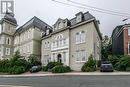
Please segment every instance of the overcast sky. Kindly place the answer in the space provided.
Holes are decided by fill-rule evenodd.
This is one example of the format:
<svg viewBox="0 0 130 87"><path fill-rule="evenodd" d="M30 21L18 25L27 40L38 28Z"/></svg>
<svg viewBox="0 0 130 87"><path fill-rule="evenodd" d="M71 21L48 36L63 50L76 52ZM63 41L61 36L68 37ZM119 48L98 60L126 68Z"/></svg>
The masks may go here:
<svg viewBox="0 0 130 87"><path fill-rule="evenodd" d="M88 9L83 9L74 7L61 4L54 2L51 0L15 0L15 16L18 22L19 26L22 25L29 20L34 16L36 16L42 20L50 25L52 25L56 22L58 18L63 18L63 19L67 18L70 19L76 16L75 15L75 14L81 11L85 12L89 11L90 13L96 17L96 19L100 20L100 31L105 35L111 35L112 31L115 27L116 26L121 24L130 22L130 21L122 22L122 20L126 17L116 16L110 15L97 12L92 11ZM130 10L129 3L130 5L130 0L72 0L74 1L86 4L87 5L94 6L100 8L107 9L119 12L129 13L130 15ZM66 0L60 0L58 1L66 2Z"/></svg>

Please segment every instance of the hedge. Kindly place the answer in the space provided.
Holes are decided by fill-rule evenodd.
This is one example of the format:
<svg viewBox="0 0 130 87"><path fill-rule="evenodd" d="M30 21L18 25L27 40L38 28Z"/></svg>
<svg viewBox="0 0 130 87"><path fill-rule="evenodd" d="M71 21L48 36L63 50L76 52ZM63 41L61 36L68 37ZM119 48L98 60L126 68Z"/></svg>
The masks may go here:
<svg viewBox="0 0 130 87"><path fill-rule="evenodd" d="M59 66L55 66L52 70L52 73L62 73L71 72L71 70L69 66L57 65Z"/></svg>

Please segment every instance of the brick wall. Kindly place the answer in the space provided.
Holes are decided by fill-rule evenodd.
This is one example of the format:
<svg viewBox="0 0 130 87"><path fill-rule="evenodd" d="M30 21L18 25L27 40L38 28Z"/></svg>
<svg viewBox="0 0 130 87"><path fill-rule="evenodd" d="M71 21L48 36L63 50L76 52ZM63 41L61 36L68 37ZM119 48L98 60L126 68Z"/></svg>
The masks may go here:
<svg viewBox="0 0 130 87"><path fill-rule="evenodd" d="M126 27L124 30L123 28L124 36L124 54L128 54L128 42L130 42L130 36L128 36L128 29Z"/></svg>

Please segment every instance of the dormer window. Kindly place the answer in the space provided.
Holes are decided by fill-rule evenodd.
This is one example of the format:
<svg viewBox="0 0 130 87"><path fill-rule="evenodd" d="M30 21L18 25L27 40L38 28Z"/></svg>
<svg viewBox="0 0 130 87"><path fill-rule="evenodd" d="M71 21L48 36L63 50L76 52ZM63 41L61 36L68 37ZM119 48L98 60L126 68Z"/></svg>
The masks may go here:
<svg viewBox="0 0 130 87"><path fill-rule="evenodd" d="M82 22L83 18L83 14L84 13L80 12L76 14L76 23Z"/></svg>
<svg viewBox="0 0 130 87"><path fill-rule="evenodd" d="M60 29L64 27L64 26L63 22L59 22L58 25L58 29Z"/></svg>

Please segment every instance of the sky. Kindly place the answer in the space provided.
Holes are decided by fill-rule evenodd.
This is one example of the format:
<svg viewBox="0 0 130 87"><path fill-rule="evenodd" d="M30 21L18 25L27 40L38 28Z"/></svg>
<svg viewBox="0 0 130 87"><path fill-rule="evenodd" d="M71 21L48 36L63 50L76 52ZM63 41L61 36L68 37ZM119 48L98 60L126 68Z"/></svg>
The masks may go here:
<svg viewBox="0 0 130 87"><path fill-rule="evenodd" d="M100 21L100 30L103 35L107 35L111 36L112 30L118 25L128 23L130 22L130 18L128 21L123 22L121 21L127 17L123 16L118 16L106 14L90 10L91 9L84 9L71 6L60 4L55 2L51 0L15 0L15 17L17 21L19 26L23 25L25 23L29 20L34 16L36 16L45 22L50 25L53 25L57 20L59 18L65 19L66 18L70 19L76 16L74 15L80 11L85 12L89 11L92 15L96 17L96 19ZM128 13L130 14L130 7L129 9L130 0L96 0L72 0L74 1L82 3L88 5L96 7L110 10L119 12ZM57 0L63 2L68 3L68 1L64 0Z"/></svg>

